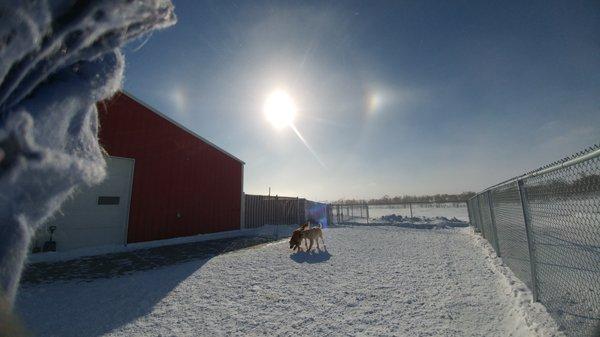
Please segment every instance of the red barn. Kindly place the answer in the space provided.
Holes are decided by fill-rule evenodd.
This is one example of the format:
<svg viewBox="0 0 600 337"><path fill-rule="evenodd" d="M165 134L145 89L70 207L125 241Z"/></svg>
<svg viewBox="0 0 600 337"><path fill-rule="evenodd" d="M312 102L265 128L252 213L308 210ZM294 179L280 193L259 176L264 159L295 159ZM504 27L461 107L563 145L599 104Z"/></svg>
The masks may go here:
<svg viewBox="0 0 600 337"><path fill-rule="evenodd" d="M243 162L152 108L127 93L121 92L108 101L99 104L100 130L99 134L100 142L110 156L131 158L135 161L133 173L126 239L129 243L240 229L241 221L243 182Z"/></svg>

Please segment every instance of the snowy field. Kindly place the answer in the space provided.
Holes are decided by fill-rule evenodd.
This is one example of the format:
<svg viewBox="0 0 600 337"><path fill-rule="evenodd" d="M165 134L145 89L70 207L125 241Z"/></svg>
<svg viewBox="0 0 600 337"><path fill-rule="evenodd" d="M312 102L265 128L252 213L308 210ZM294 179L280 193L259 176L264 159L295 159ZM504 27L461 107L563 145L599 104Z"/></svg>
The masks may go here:
<svg viewBox="0 0 600 337"><path fill-rule="evenodd" d="M337 336L341 335L382 336L561 336L542 305L531 303L531 295L520 281L494 257L488 244L468 228L418 229L389 226L355 226L328 228L325 233L328 252L291 254L286 240L219 255L207 260L198 260L112 278L87 281L67 281L25 286L18 296L17 309L32 332L40 336L211 336L298 335Z"/></svg>

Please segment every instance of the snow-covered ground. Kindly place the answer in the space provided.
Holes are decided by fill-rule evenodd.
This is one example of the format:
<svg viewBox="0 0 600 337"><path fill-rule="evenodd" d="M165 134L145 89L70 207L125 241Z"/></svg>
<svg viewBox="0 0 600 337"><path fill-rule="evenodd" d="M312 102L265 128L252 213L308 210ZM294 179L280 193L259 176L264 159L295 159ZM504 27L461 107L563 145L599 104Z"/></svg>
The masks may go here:
<svg viewBox="0 0 600 337"><path fill-rule="evenodd" d="M90 282L70 281L25 286L18 296L17 309L30 329L40 336L200 336L305 335L438 336L557 336L556 326L540 304L531 302L531 294L493 254L487 242L471 232L470 228L419 229L394 226L352 225L328 228L325 233L328 252L291 254L286 240L220 255L208 260L198 260L108 279L97 279Z"/></svg>

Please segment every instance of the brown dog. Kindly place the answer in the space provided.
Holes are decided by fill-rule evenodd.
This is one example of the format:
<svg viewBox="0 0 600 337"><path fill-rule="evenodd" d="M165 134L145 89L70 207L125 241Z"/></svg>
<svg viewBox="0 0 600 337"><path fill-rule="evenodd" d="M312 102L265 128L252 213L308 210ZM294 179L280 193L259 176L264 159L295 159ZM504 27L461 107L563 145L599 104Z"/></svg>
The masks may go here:
<svg viewBox="0 0 600 337"><path fill-rule="evenodd" d="M302 233L309 225L310 224L306 223L302 225L298 228L299 229L294 230L291 237L289 242L290 244L290 249L295 250L302 251L301 245L302 239Z"/></svg>
<svg viewBox="0 0 600 337"><path fill-rule="evenodd" d="M310 245L307 249L307 252L311 251L311 250L313 246L313 242L316 241L317 245L317 249L320 251L319 243L318 239L320 238L323 243L325 250L327 249L324 242L323 237L322 226L320 223L318 227L309 228L300 232L301 233L301 237L302 239L306 239L310 241Z"/></svg>

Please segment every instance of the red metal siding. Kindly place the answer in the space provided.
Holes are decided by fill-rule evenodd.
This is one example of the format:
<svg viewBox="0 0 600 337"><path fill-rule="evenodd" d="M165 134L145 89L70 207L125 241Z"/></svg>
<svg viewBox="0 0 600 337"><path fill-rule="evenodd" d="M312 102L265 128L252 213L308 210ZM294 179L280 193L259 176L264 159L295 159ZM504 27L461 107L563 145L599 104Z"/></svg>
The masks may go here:
<svg viewBox="0 0 600 337"><path fill-rule="evenodd" d="M128 229L128 242L131 243L222 231L240 229L240 222L243 163L227 155L139 103L121 92L109 101L99 104L100 134L100 142L110 155L135 158L135 166ZM177 213L182 214L179 219Z"/></svg>

